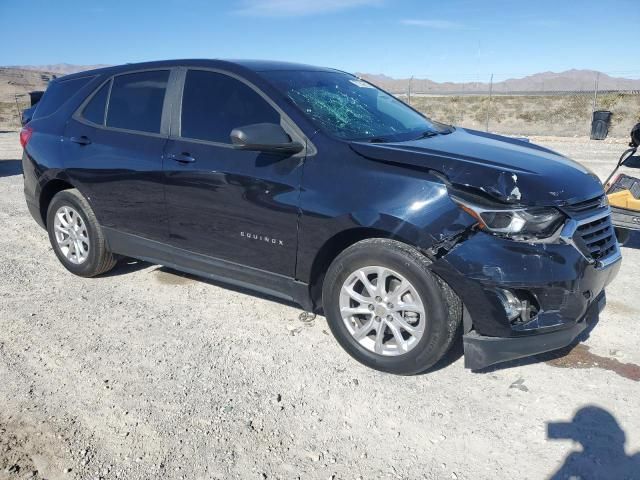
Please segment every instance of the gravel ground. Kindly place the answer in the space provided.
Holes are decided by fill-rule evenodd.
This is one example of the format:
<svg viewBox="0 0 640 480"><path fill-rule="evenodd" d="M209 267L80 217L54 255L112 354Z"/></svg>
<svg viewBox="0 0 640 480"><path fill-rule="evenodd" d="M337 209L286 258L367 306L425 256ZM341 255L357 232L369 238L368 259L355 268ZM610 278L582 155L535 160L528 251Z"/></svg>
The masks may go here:
<svg viewBox="0 0 640 480"><path fill-rule="evenodd" d="M369 370L350 359L331 337L323 317L306 317L299 308L259 298L150 264L128 261L101 278L84 279L68 274L57 261L43 232L29 216L23 198L17 133L0 134L0 479L73 479L364 478L451 479L542 478L575 475L584 478L640 478L640 418L638 414L640 369L638 313L633 297L639 293L640 254L635 248L625 248L621 272L608 291L608 305L586 343L566 351L475 373L464 370L459 345L439 370L416 377L398 377ZM541 137L534 140L576 158L604 176L624 147L624 143Z"/></svg>

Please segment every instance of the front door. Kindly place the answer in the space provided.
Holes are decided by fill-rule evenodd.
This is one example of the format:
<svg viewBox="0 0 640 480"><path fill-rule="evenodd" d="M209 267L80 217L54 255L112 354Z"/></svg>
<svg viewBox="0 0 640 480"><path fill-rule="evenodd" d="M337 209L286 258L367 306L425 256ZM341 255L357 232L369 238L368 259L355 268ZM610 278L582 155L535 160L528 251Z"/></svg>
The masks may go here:
<svg viewBox="0 0 640 480"><path fill-rule="evenodd" d="M217 259L291 277L294 277L297 245L298 203L304 153L289 157L234 149L228 136L233 128L256 123L281 123L281 116L277 109L250 85L237 78L220 72L192 69L185 73L179 132L168 140L165 152L166 196L170 230L170 243L175 247Z"/></svg>

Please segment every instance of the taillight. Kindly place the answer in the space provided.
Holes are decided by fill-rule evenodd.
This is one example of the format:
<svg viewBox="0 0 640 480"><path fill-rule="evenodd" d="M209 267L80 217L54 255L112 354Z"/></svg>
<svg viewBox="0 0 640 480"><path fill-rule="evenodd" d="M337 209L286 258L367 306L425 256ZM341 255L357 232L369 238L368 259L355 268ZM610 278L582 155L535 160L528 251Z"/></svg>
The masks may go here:
<svg viewBox="0 0 640 480"><path fill-rule="evenodd" d="M20 142L23 149L27 147L26 146L30 139L33 133L33 129L28 126L26 126L21 129L20 134Z"/></svg>

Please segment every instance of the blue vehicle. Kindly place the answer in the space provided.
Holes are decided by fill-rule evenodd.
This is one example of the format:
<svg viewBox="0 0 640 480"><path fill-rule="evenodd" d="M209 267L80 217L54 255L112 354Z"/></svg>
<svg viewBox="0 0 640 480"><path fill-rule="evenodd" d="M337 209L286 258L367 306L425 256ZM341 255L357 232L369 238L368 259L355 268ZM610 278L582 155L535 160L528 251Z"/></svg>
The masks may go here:
<svg viewBox="0 0 640 480"><path fill-rule="evenodd" d="M250 289L300 304L306 310L324 313L336 339L352 357L373 368L398 374L418 374L436 365L459 335L463 335L466 367L473 369L566 346L585 329L588 317L604 305L604 289L619 270L621 256L601 182L585 167L544 147L490 134L437 123L364 80L338 70L278 62L199 60L176 60L117 66L69 75L52 81L28 125L22 131L25 196L31 214L47 231L56 256L70 272L90 278L112 269L120 256L133 257Z"/></svg>

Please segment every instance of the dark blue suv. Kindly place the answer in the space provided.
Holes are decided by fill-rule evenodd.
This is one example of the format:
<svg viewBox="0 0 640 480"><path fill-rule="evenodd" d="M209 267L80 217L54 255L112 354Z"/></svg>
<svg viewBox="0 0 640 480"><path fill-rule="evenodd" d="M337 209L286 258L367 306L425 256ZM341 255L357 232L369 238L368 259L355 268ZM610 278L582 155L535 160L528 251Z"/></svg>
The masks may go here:
<svg viewBox="0 0 640 480"><path fill-rule="evenodd" d="M354 358L378 370L409 375L427 370L445 355L457 335L463 334L466 366L475 370L502 361L555 349L571 343L585 327L588 316L604 304L604 288L618 272L621 256L601 183L588 169L550 150L518 140L436 123L368 82L338 70L275 62L198 60L181 60L118 66L80 73L53 80L21 135L26 200L31 214L47 231L57 257L70 272L89 277L107 272L124 255L242 286L299 304L308 311L323 312L337 340Z"/></svg>

